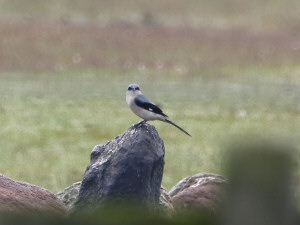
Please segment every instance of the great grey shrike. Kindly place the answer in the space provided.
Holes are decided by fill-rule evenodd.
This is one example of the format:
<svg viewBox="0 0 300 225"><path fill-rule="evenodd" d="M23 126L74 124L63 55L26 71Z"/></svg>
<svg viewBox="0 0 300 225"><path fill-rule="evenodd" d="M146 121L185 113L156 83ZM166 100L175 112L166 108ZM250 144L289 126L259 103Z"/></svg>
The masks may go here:
<svg viewBox="0 0 300 225"><path fill-rule="evenodd" d="M138 85L136 84L130 84L126 93L126 101L129 106L134 113L145 121L143 121L140 123L153 120L159 120L171 124L183 132L187 135L191 136L191 135L180 127L169 120L166 118L169 117L165 114L163 112L159 107L154 104L142 94Z"/></svg>

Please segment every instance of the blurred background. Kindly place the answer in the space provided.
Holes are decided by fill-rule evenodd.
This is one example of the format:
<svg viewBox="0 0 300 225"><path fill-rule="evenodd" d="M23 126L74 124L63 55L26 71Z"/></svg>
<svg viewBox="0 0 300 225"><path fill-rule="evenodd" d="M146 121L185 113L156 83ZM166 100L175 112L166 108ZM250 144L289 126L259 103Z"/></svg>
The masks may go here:
<svg viewBox="0 0 300 225"><path fill-rule="evenodd" d="M163 184L168 190L184 177L203 172L223 174L222 164L225 153L223 146L241 134L252 133L282 137L287 137L298 146L300 145L300 4L298 0L267 0L263 1L217 0L167 0L163 1L129 0L125 1L107 0L54 0L50 1L38 0L0 0L0 168L0 172L14 179L28 182L57 192L82 179L86 167L89 163L89 154L95 145L104 144L123 132L133 124L141 121L130 110L125 101L125 93L130 83L138 83L144 94L161 107L170 119L188 131L193 137L188 137L172 126L159 122L152 122L165 142L166 160Z"/></svg>

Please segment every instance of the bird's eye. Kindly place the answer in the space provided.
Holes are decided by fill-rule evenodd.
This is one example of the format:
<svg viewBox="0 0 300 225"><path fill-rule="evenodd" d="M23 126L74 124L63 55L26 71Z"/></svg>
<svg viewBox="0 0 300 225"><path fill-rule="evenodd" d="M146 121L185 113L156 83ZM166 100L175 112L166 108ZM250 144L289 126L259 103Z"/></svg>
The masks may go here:
<svg viewBox="0 0 300 225"><path fill-rule="evenodd" d="M138 87L136 87L135 90L140 90L140 88Z"/></svg>
<svg viewBox="0 0 300 225"><path fill-rule="evenodd" d="M129 92L131 90L133 90L132 87L128 87Z"/></svg>

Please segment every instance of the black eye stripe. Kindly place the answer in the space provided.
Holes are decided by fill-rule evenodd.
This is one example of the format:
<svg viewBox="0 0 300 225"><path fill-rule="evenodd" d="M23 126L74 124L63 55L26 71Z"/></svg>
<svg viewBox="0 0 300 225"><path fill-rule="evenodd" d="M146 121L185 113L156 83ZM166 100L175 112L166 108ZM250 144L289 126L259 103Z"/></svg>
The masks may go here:
<svg viewBox="0 0 300 225"><path fill-rule="evenodd" d="M137 85L131 85L129 86L128 87L128 91L131 91L140 90L139 86Z"/></svg>
<svg viewBox="0 0 300 225"><path fill-rule="evenodd" d="M138 87L128 87L128 90L140 90L140 88Z"/></svg>

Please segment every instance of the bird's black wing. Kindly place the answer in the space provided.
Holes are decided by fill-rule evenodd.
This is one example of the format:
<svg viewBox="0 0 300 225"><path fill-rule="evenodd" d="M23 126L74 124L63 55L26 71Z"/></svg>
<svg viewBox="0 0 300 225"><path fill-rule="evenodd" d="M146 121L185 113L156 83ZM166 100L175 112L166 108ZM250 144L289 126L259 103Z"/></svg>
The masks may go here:
<svg viewBox="0 0 300 225"><path fill-rule="evenodd" d="M143 95L139 95L135 98L134 102L135 100L136 105L144 109L161 115L167 117L167 115L163 113L161 109L157 106L155 105L148 99L144 96Z"/></svg>

